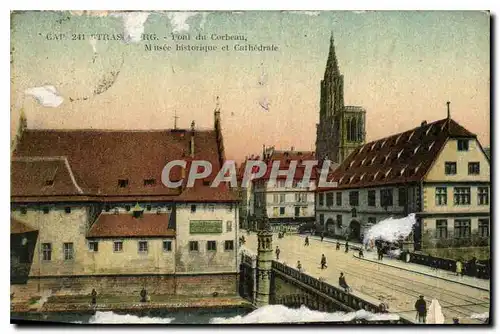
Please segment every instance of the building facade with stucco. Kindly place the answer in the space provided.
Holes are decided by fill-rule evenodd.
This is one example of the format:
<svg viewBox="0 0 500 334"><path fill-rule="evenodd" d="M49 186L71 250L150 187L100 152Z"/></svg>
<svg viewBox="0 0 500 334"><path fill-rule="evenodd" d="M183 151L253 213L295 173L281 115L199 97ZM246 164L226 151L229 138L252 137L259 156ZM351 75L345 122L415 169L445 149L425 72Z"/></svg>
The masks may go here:
<svg viewBox="0 0 500 334"><path fill-rule="evenodd" d="M360 240L368 228L384 219L391 217L397 218L406 216L410 213L416 213L417 222L414 228L413 238L416 249L442 247L489 246L491 225L490 220L490 202L491 198L489 161L476 136L449 117L432 123L423 122L419 127L365 144L353 152L332 174L330 180L339 183L335 188L319 188L317 192L316 219L318 225L331 234L346 237L352 240Z"/></svg>
<svg viewBox="0 0 500 334"><path fill-rule="evenodd" d="M145 287L153 294L237 294L237 257L239 218L237 195L224 183L215 188L209 187L225 160L219 107L214 111L214 130L197 130L193 123L191 129L176 129L145 131L99 130L35 130L26 128L26 122L21 122L12 156L11 179L11 240L18 240L11 248L11 259L23 264L24 271L11 269L18 288L40 290L46 289L67 290L88 293L95 287L99 292L136 293ZM186 187L186 176L193 160L209 160L214 168L211 175L196 181L193 188ZM186 168L174 167L169 174L172 181L182 181L180 187L168 188L162 182L162 171L166 163L173 160L186 160ZM36 238L25 238L31 231L36 231Z"/></svg>

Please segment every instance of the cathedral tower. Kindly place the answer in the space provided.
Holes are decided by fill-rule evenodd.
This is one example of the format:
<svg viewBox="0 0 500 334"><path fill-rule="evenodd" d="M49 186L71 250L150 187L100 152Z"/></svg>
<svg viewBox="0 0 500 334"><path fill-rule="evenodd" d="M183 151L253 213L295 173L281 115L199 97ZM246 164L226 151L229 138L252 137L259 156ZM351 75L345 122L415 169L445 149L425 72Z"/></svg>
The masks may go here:
<svg viewBox="0 0 500 334"><path fill-rule="evenodd" d="M336 55L333 34L331 35L329 53L323 80L321 80L320 113L320 119L317 125L316 154L316 158L321 162L327 159L334 163L340 164L355 148L365 143L365 110L361 107L344 105L344 77L340 72Z"/></svg>

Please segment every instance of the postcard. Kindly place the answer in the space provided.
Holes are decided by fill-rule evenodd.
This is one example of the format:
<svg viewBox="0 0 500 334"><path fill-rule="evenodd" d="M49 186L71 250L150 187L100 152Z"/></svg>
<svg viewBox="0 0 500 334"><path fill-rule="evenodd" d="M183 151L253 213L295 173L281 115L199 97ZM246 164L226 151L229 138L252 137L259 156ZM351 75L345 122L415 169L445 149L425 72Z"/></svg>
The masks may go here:
<svg viewBox="0 0 500 334"><path fill-rule="evenodd" d="M370 324L381 326L435 324L490 324L491 291L490 66L490 13L486 11L99 11L26 11L11 12L11 106L10 318L12 324L166 324L305 324L354 326Z"/></svg>

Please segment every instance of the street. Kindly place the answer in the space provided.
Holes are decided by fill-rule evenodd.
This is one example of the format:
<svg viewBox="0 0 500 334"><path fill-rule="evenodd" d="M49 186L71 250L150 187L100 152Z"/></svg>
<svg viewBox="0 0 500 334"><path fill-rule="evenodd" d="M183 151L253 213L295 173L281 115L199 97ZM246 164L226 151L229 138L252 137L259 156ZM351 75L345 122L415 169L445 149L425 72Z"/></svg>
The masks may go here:
<svg viewBox="0 0 500 334"><path fill-rule="evenodd" d="M338 280L340 273L344 273L348 285L353 289L352 293L362 298L368 296L388 304L390 313L397 313L411 319L415 317L414 305L419 295L423 295L429 308L432 299L438 299L447 323L452 323L452 318L457 317L461 323L480 323L480 321L469 317L475 313L483 313L489 311L490 297L489 292L461 284L410 272L396 268L358 259L353 255L358 253L353 250L346 253L343 244L340 250L335 251L335 244L324 242L310 238L310 246L304 246L304 238L297 235L288 235L281 239L274 235L273 240L273 250L277 246L281 249L279 261L295 268L298 260L301 262L303 270L311 276L324 278L328 283L338 287ZM246 241L245 247L257 253L257 242L256 233L245 235ZM321 270L320 260L323 253L327 259L327 269Z"/></svg>

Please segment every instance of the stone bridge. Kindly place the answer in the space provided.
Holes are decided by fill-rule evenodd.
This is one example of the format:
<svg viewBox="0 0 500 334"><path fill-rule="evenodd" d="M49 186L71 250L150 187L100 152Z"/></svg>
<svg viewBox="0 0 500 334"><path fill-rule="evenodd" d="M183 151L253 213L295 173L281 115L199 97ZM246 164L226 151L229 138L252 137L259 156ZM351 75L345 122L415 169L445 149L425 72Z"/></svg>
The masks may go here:
<svg viewBox="0 0 500 334"><path fill-rule="evenodd" d="M375 300L364 300L326 282L276 261L272 261L272 268L270 280L270 296L269 300L270 304L279 304L293 308L297 308L304 304L308 309L329 312L342 311L345 312L351 312L363 309L372 313L379 313L383 312L379 303ZM240 265L240 295L249 300L255 304L257 291L259 287L259 281L263 279L257 275L258 271L256 257L246 254L242 254ZM382 320L378 320L374 323L411 323L411 321L402 318L396 321Z"/></svg>

